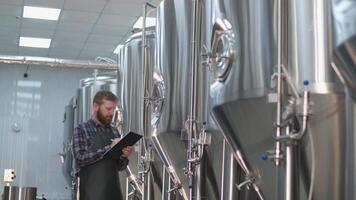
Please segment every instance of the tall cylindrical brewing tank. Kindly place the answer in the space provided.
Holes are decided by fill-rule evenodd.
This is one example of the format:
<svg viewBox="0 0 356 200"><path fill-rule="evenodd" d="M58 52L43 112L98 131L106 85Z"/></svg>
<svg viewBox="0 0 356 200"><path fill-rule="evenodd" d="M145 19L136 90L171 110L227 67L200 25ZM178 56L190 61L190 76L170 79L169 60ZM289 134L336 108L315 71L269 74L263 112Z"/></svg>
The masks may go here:
<svg viewBox="0 0 356 200"><path fill-rule="evenodd" d="M333 38L334 34L332 16L332 1L312 0L301 0L299 1L291 1L289 9L290 14L289 41L289 71L292 78L299 91L305 89L311 92L312 109L308 127L308 135L304 140L302 144L302 158L301 162L304 187L308 194L312 192L313 199L345 199L345 155L346 151L345 130L345 102L344 91L336 81L334 72L331 67L332 50L336 47ZM310 83L307 87L303 86L306 81ZM311 182L312 184L312 191L309 191Z"/></svg>
<svg viewBox="0 0 356 200"><path fill-rule="evenodd" d="M191 81L192 75L192 53L193 49L192 26L193 15L197 14L198 17L204 19L198 24L204 32L206 22L202 14L211 7L203 1L197 1L199 6L198 13L192 13L193 1L187 0L166 0L161 2L157 10L157 19L156 62L153 80L154 83L152 91L152 109L151 122L153 130L153 140L158 152L160 151L161 158L170 172L172 177L176 178L173 182L173 188L178 181L181 185L181 198L188 198L189 194L189 187L194 188L195 191L192 198L203 199L220 199L222 178L221 174L223 162L223 139L214 128L208 112L210 108L208 94L209 86L208 68L204 67L200 64L202 61L199 54L195 59L198 59L197 74L195 89L196 99L194 103L196 107L196 116L189 120L189 109L191 105L190 98L190 91L193 86ZM194 177L195 181L189 186L189 181L185 173L191 173L186 171L187 165L188 139L188 124L192 122L197 125L198 133L204 128L208 133L208 137L211 137L211 143L207 142L203 151L204 152L197 169L198 173ZM198 48L199 52L206 38L204 34L198 32L197 41L194 41ZM193 136L197 139L198 135Z"/></svg>
<svg viewBox="0 0 356 200"><path fill-rule="evenodd" d="M273 67L277 64L277 51L276 44L279 39L274 18L277 10L277 1L250 1L239 0L234 2L221 0L215 0L215 7L214 18L216 24L212 41L217 41L215 46L212 42L213 70L217 81L211 85L211 97L214 102L213 114L226 139L235 152L235 157L244 157L246 164L247 172L257 176L260 180L256 183L260 188L265 199L277 199L276 186L275 166L260 159L260 155L274 147L276 108L274 104L268 104L267 100L274 102L272 94L268 96L274 83ZM313 199L343 199L345 153L344 120L344 98L337 85L330 67L331 52L333 47L331 25L331 12L330 1L300 1L289 1L286 17L290 23L283 24L282 28L288 31L288 48L284 49L288 54L283 60L288 73L284 75L299 93L305 89L311 92L312 109L307 134L311 136L313 140L307 135L303 141L303 150L301 166L304 189L299 195L304 199L309 192L309 187L312 182ZM215 59L216 55L220 55L222 59ZM225 57L233 57L226 61ZM305 87L302 83L310 85ZM283 105L288 105L286 100Z"/></svg>
<svg viewBox="0 0 356 200"><path fill-rule="evenodd" d="M347 125L346 140L346 164L345 169L346 173L345 199L356 199L356 193L354 189L356 185L356 159L354 155L356 154L356 147L355 149L356 141L356 88L356 46L356 1L338 0L333 0L333 7L334 37L334 41L337 47L334 49L333 62L333 68L336 72L342 81L348 88L348 93L346 103L346 121Z"/></svg>
<svg viewBox="0 0 356 200"><path fill-rule="evenodd" d="M259 158L262 153L273 148L274 144L274 130L273 123L275 118L274 105L267 103L266 95L268 94L270 86L270 78L273 73L273 67L275 63L275 53L276 45L274 35L274 1L244 0L231 1L225 0L210 0L213 5L212 19L213 23L210 48L211 54L210 64L214 80L210 88L210 96L213 108L212 113L227 142L232 149L235 158L239 161L247 179L256 181L254 187L258 196L262 196L266 199L276 199L275 193L276 177L274 165Z"/></svg>
<svg viewBox="0 0 356 200"><path fill-rule="evenodd" d="M78 106L76 120L76 124L84 122L90 119L92 112L92 104L95 94L100 90L108 90L112 92L117 95L117 90L118 86L117 81L117 71L107 71L99 72L95 71L92 77L87 78L80 81L80 87L77 91L77 98L78 98L77 102Z"/></svg>
<svg viewBox="0 0 356 200"><path fill-rule="evenodd" d="M130 167L133 173L138 176L144 169L142 165L144 161L145 152L145 146L147 150L153 148L149 141L150 135L149 124L144 124L143 119L143 112L144 106L147 106L147 98L145 101L145 92L143 81L143 74L144 70L142 67L142 49L143 45L142 40L142 32L138 32L131 35L119 50L118 56L119 60L119 79L122 84L120 88L121 106L123 110L123 132L126 133L132 131L143 135L143 130L147 130L148 134L142 141L135 146L135 152L130 157ZM163 170L162 165L158 157L156 159L154 156L152 161L144 164L149 164L150 187L146 193L144 199L161 199L161 186L162 172ZM146 43L148 48L146 57L148 60L147 67L148 73L152 78L152 72L154 67L155 39L155 33L154 28L149 28L146 32Z"/></svg>

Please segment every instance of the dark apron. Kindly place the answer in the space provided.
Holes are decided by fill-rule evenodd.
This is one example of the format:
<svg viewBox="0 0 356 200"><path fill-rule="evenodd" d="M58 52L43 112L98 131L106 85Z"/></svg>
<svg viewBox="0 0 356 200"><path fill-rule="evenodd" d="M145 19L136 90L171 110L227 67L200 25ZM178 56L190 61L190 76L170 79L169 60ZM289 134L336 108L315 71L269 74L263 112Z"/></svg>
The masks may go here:
<svg viewBox="0 0 356 200"><path fill-rule="evenodd" d="M122 196L119 183L119 176L117 160L104 159L101 160L95 163L80 169L79 173L80 181L79 187L80 193L80 200L121 200ZM111 130L106 132L96 132L93 137L91 141L95 149L99 149L111 143L111 139L115 137Z"/></svg>

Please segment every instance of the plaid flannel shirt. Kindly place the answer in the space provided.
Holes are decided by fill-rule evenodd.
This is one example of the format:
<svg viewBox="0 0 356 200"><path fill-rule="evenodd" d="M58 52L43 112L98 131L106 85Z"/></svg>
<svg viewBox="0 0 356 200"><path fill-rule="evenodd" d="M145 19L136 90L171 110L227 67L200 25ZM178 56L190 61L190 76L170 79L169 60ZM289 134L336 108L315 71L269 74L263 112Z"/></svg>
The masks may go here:
<svg viewBox="0 0 356 200"><path fill-rule="evenodd" d="M113 132L116 137L119 137L119 134L116 128L109 126L110 127L105 127L101 125L96 123L93 119L88 120L88 121L78 125L74 130L72 141L72 152L75 160L76 166L76 172L79 172L79 169L86 166L96 162L102 159L104 155L110 148L110 144L107 145L100 149L94 149L91 140L96 132L101 130L103 131L109 129ZM124 157L120 156L118 160L118 170L124 170L128 163L128 159Z"/></svg>

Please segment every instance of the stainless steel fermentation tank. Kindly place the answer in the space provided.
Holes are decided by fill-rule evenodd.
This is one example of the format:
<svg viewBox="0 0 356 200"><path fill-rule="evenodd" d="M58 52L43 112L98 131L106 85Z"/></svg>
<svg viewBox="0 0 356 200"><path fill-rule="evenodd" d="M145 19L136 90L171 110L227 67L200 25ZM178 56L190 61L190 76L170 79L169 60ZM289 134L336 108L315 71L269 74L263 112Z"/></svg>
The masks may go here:
<svg viewBox="0 0 356 200"><path fill-rule="evenodd" d="M346 151L346 182L347 184L345 188L346 192L346 199L356 199L356 193L354 190L356 182L356 160L355 155L356 147L355 149L356 141L356 65L356 13L356 2L342 0L333 2L333 15L335 30L335 42L337 46L333 55L333 62L332 66L342 82L343 82L348 89L346 105L346 122L347 126Z"/></svg>
<svg viewBox="0 0 356 200"><path fill-rule="evenodd" d="M118 89L117 76L117 72L115 71L99 72L95 71L92 77L80 80L80 87L77 91L77 104L80 105L77 110L76 123L81 123L86 121L91 118L92 110L92 103L95 95L98 91L103 90L108 90L112 92L117 95Z"/></svg>
<svg viewBox="0 0 356 200"><path fill-rule="evenodd" d="M62 152L63 163L62 170L67 182L69 186L72 191L72 198L75 199L76 193L76 184L75 169L71 146L71 141L74 129L77 125L90 119L92 112L92 105L93 99L96 93L100 90L108 90L117 95L118 82L117 84L117 71L100 71L94 70L93 76L85 79L80 80L80 87L77 91L75 96L70 100L68 104L65 108L64 120L63 121L64 125L63 142L63 154ZM120 183L123 185L121 193L125 195L125 187L126 183L122 181L122 180L126 180L122 178Z"/></svg>
<svg viewBox="0 0 356 200"><path fill-rule="evenodd" d="M163 168L158 156L157 158L152 150L152 146L150 143L150 130L147 130L148 124L144 124L144 115L143 113L146 105L145 87L143 83L144 79L144 73L146 69L143 69L142 52L143 44L142 31L130 36L118 53L119 61L119 78L122 84L120 90L121 103L123 111L123 131L126 132L132 131L143 135L145 130L148 133L143 140L135 146L135 151L130 158L130 165L134 174L138 175L137 178L144 182L143 189L142 199L160 199L162 194L162 172ZM146 44L148 49L146 53L147 59L148 74L152 74L154 60L155 46L155 33L154 28L150 28L145 32ZM144 177L148 180L142 180ZM146 177L144 173L148 173Z"/></svg>
<svg viewBox="0 0 356 200"><path fill-rule="evenodd" d="M203 66L200 51L207 38L199 30L206 26L206 17L211 7L202 1L198 2L187 0L182 1L174 0L164 0L157 9L156 39L156 62L153 77L153 85L150 92L152 139L154 145L171 178L170 191L176 191L176 194L170 194L170 199L174 196L184 199L237 199L235 174L238 169L236 163L230 160L229 147L224 148L223 139L215 127L209 115L209 83L208 68ZM222 176L229 175L232 179L223 180ZM221 187L226 180L225 189ZM223 196L222 191L225 191Z"/></svg>
<svg viewBox="0 0 356 200"><path fill-rule="evenodd" d="M211 48L211 67L216 80L211 86L211 98L214 103L213 114L225 138L233 149L235 157L240 160L251 186L261 193L259 198L270 199L306 199L311 190L313 199L344 199L345 173L345 137L344 94L339 89L334 79L334 74L330 67L330 59L333 46L332 37L331 8L330 1L309 0L293 1L268 1L248 0L229 1L218 0L212 1L214 5L213 17L214 27ZM301 126L302 91L310 92L311 109L307 109L309 117L307 132L299 145L292 145L286 142L277 142L278 135L292 134L281 122L286 122L285 118L290 117L289 110ZM278 82L279 71L284 80ZM273 162L263 161L270 158ZM303 176L299 183L299 175Z"/></svg>
<svg viewBox="0 0 356 200"><path fill-rule="evenodd" d="M356 2L342 0L340 1L334 1L333 6L333 14L336 37L334 42L338 45L334 52L333 61L334 59L333 68L334 68L344 84L348 87L352 97L356 102L356 61L355 57L356 41L356 25L355 27L356 20L356 16L355 12L356 8Z"/></svg>

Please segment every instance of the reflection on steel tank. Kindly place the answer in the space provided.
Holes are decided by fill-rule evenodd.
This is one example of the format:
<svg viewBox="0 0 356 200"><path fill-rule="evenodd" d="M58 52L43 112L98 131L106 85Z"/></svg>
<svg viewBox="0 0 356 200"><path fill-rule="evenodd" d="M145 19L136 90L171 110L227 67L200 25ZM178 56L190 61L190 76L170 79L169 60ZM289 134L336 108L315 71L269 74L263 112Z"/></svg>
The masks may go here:
<svg viewBox="0 0 356 200"><path fill-rule="evenodd" d="M204 17L209 15L212 8L210 4L201 1L196 3L188 0L166 0L161 2L157 10L156 41L156 62L153 77L153 86L150 93L151 107L152 140L156 150L165 165L172 180L172 190L176 189L176 195L183 199L217 199L221 198L228 199L236 199L237 188L229 186L237 184L236 178L238 169L235 161L230 159L230 147L224 148L224 141L222 135L218 131L209 114L210 105L209 96L209 84L211 80L208 73L208 68L203 65L203 61L200 57L201 50L210 38L200 33L209 28L209 21ZM223 180L223 175L232 176L232 179ZM224 195L222 193L224 182L225 182Z"/></svg>
<svg viewBox="0 0 356 200"><path fill-rule="evenodd" d="M143 33L142 31L132 34L118 51L119 69L119 79L122 84L119 89L120 91L121 105L123 113L123 132L126 133L130 131L145 135L144 140L142 140L135 145L135 150L130 157L130 163L129 163L132 174L136 175L136 179L139 179L143 186L142 191L144 193L142 198L153 199L161 199L162 193L163 166L159 159L152 159L158 156L153 151L152 146L150 143L150 134L149 123L145 119L145 109L148 105L147 98L148 97L146 84L144 84L144 80L150 81L154 64L155 42L155 31L154 26L146 29L144 35L146 44L145 59L147 63L143 63Z"/></svg>

